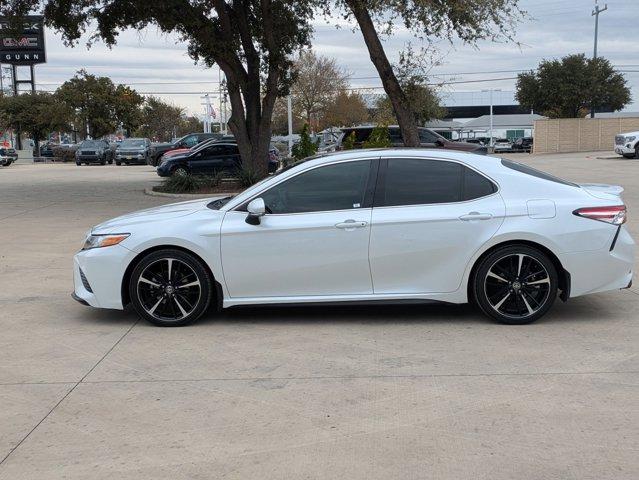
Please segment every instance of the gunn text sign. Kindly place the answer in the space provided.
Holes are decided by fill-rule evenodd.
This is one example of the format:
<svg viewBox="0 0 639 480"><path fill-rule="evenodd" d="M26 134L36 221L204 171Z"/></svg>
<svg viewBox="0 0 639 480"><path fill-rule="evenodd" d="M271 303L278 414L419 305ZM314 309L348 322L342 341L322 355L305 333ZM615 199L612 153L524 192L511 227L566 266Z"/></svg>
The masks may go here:
<svg viewBox="0 0 639 480"><path fill-rule="evenodd" d="M29 65L46 62L43 16L25 16L22 23L17 29L7 18L0 17L0 63L19 65Z"/></svg>

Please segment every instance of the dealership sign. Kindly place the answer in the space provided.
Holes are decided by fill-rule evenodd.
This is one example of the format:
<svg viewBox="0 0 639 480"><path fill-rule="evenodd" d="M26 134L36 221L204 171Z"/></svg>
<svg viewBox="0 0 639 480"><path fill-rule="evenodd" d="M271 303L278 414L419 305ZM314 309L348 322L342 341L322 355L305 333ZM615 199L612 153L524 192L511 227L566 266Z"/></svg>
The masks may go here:
<svg viewBox="0 0 639 480"><path fill-rule="evenodd" d="M21 26L16 29L7 18L0 18L0 63L19 65L30 65L46 62L43 16L25 16Z"/></svg>

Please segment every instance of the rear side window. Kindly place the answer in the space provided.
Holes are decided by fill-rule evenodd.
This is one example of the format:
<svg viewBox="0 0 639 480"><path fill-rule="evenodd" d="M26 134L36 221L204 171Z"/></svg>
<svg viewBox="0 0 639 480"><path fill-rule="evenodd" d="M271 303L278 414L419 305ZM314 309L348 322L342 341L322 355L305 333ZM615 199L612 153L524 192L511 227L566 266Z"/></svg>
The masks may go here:
<svg viewBox="0 0 639 480"><path fill-rule="evenodd" d="M501 160L502 165L513 170L538 178L549 181L565 185L571 186L578 187L578 185L564 180L554 176L525 165L505 159Z"/></svg>
<svg viewBox="0 0 639 480"><path fill-rule="evenodd" d="M463 200L470 200L489 195L496 192L497 189L495 184L484 176L469 168L464 167L463 177Z"/></svg>
<svg viewBox="0 0 639 480"><path fill-rule="evenodd" d="M450 203L475 199L494 193L498 188L487 178L471 169L455 162L421 159L389 159L384 177L384 185L376 195L375 206L396 206Z"/></svg>

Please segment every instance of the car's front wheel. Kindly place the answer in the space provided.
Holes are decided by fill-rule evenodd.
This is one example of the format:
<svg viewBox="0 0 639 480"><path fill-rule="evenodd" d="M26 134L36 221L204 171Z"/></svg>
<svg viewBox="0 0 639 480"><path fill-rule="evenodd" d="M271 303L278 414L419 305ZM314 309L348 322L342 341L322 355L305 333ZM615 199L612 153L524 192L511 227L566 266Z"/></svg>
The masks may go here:
<svg viewBox="0 0 639 480"><path fill-rule="evenodd" d="M472 283L474 301L485 314L505 324L524 324L532 322L543 316L551 307L556 299L558 287L558 275L556 269L548 256L539 250L525 245L514 245L499 248L482 259L476 270Z"/></svg>
<svg viewBox="0 0 639 480"><path fill-rule="evenodd" d="M153 252L146 256L137 264L132 273L129 284L129 293L132 304L140 316L152 323L159 326L180 326L192 323L205 313L211 302L213 288L212 279L208 271L199 259L187 252L171 249L165 249Z"/></svg>
<svg viewBox="0 0 639 480"><path fill-rule="evenodd" d="M188 171L185 167L179 166L178 166L171 171L171 175L179 176L183 177L188 175L189 172Z"/></svg>

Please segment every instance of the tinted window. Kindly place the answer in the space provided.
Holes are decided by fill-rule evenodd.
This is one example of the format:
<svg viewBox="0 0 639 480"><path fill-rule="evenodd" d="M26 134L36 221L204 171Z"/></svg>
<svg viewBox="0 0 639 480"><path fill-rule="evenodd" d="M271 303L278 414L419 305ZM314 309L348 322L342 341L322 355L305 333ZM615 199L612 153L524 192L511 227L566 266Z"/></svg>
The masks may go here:
<svg viewBox="0 0 639 480"><path fill-rule="evenodd" d="M418 159L389 159L386 171L384 189L379 200L376 195L376 204L383 206L390 206L413 205L456 202L461 200L461 185L462 165L456 163L443 161Z"/></svg>
<svg viewBox="0 0 639 480"><path fill-rule="evenodd" d="M420 142L423 143L435 143L440 137L426 129L419 129L419 134Z"/></svg>
<svg viewBox="0 0 639 480"><path fill-rule="evenodd" d="M396 144L402 144L403 142L401 131L399 128L389 128L389 135L391 143Z"/></svg>
<svg viewBox="0 0 639 480"><path fill-rule="evenodd" d="M469 168L464 167L463 174L463 200L470 200L492 194L496 191L496 187L489 179Z"/></svg>
<svg viewBox="0 0 639 480"><path fill-rule="evenodd" d="M502 165L513 170L538 178L566 185L578 187L578 185L564 180L541 171L535 169L528 166L511 161L510 160L502 159L501 161Z"/></svg>
<svg viewBox="0 0 639 480"><path fill-rule="evenodd" d="M272 188L261 195L270 213L277 214L340 210L359 208L363 202L370 169L370 161L366 160L338 164L320 167L298 175Z"/></svg>
<svg viewBox="0 0 639 480"><path fill-rule="evenodd" d="M182 142L185 146L190 147L191 147L197 144L198 143L198 139L196 135L192 135L184 138L184 140Z"/></svg>

